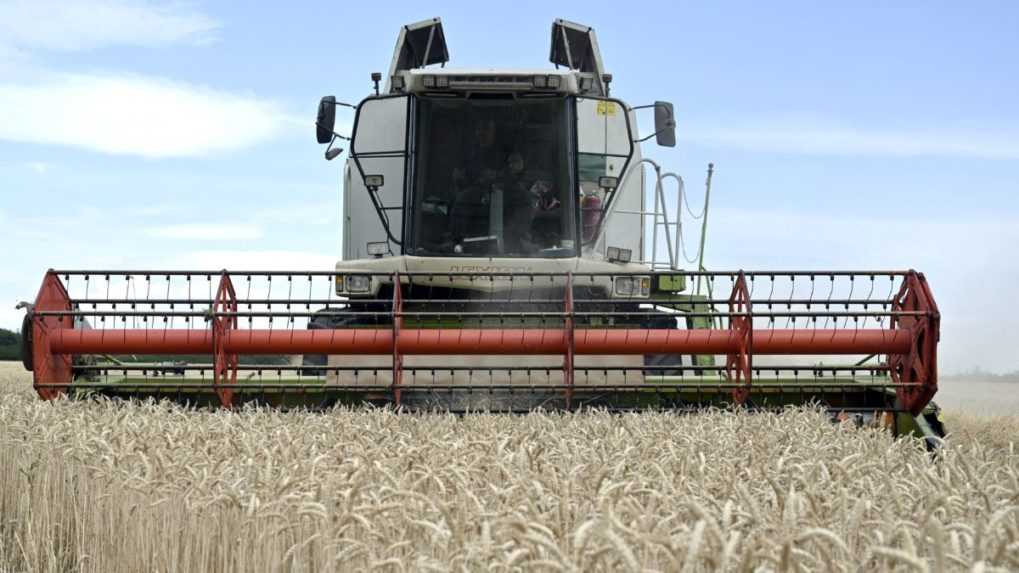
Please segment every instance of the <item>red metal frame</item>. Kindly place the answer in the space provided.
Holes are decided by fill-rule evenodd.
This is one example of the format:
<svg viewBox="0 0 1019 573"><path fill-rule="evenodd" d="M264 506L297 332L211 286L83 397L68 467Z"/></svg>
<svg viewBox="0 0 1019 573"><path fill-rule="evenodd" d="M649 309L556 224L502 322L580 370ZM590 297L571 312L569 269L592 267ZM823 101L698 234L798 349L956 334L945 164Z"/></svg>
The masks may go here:
<svg viewBox="0 0 1019 573"><path fill-rule="evenodd" d="M75 325L76 309L57 273L49 271L44 279L32 312L32 346L35 389L43 400L57 398L73 383L72 356L95 354L212 354L214 359L214 389L224 407L231 408L238 377L239 355L289 354L334 355L392 355L393 398L398 406L402 400L404 355L464 354L483 355L562 355L567 404L572 405L576 355L653 354L726 355L725 371L736 403L744 403L750 395L754 355L887 355L891 377L896 386L898 408L918 415L937 391L937 349L940 315L923 274L907 272L892 305L889 322L877 328L754 328L748 280L742 272L736 275L728 302L728 328L697 329L577 328L574 314L573 275L566 275L563 328L441 329L405 329L402 288L393 288L392 327L324 330L238 328L238 298L228 272L221 275L206 328L183 329L165 328L85 328ZM399 274L394 285L403 284Z"/></svg>
<svg viewBox="0 0 1019 573"><path fill-rule="evenodd" d="M726 369L726 375L729 382L739 385L732 390L733 399L736 404L743 404L749 396L752 381L751 376L753 344L753 327L749 293L744 274L740 272L735 282L729 300L729 310L730 314L729 325L730 330L735 336L735 348L727 354Z"/></svg>
<svg viewBox="0 0 1019 573"><path fill-rule="evenodd" d="M907 353L889 354L888 359L892 380L897 383L897 397L900 407L917 416L930 401L937 390L937 346L940 329L940 314L924 275L910 270L893 302L893 311L921 311L923 315L892 316L890 328L907 331L911 334L911 343Z"/></svg>
<svg viewBox="0 0 1019 573"><path fill-rule="evenodd" d="M74 329L73 316L45 316L33 313L37 311L71 311L71 303L68 293L57 275L51 270L46 275L41 286L33 308L32 326L34 387L40 398L47 400L56 398L67 391L67 387L48 384L70 384L72 380L72 354L54 354L50 349L53 335ZM42 387L39 383L46 383L48 387Z"/></svg>
<svg viewBox="0 0 1019 573"><path fill-rule="evenodd" d="M221 277L213 307L214 314L212 318L212 337L214 368L214 387L223 407L228 409L232 407L233 391L232 386L236 385L238 371L239 357L237 352L231 352L227 345L230 335L237 329L237 317L233 315L223 315L219 313L236 313L238 307L236 293L229 275L225 271Z"/></svg>

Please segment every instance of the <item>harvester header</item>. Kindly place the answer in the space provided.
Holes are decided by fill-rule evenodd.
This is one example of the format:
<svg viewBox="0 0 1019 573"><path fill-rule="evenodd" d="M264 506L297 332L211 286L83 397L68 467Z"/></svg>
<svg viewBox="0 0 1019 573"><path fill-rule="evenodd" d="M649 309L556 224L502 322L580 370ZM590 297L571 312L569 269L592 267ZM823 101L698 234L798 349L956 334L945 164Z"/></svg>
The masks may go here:
<svg viewBox="0 0 1019 573"><path fill-rule="evenodd" d="M50 399L69 391L172 395L199 401L212 399L227 407L250 400L276 402L294 391L322 403L366 401L404 405L408 397L458 396L453 403L481 407L485 394L516 398L503 404L510 410L533 407L535 391L542 407L698 407L727 404L767 407L785 405L791 395L819 399L842 411L899 410L919 415L936 391L937 309L923 276L915 272L678 272L667 275L670 281L705 284L718 298L706 297L693 303L654 292L636 304L597 297L600 285L643 276L541 273L508 275L411 273L382 277L402 286L379 298L347 301L333 294L344 278L335 272L51 271L46 276L29 318L32 366L39 396ZM704 328L645 327L648 321L661 320L663 307ZM323 317L323 306L333 315L359 322L352 328L307 328L312 320ZM206 363L131 362L131 356L207 356ZM884 360L825 365L817 357L884 355ZM320 355L333 357L327 364L311 365L263 358ZM493 287L474 290L468 298L445 287L459 279ZM689 356L687 363L653 364L643 358L658 355ZM479 365L455 364L469 355L508 359ZM520 356L545 357L543 364L521 364ZM625 357L615 364L604 361L610 357Z"/></svg>

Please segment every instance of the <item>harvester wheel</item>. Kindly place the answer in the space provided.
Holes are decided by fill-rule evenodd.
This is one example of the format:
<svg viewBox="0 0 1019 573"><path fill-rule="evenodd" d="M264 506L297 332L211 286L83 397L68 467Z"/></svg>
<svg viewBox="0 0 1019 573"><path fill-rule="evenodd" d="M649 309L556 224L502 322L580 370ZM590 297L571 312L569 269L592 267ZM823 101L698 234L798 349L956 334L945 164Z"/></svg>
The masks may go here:
<svg viewBox="0 0 1019 573"><path fill-rule="evenodd" d="M337 329L349 326L356 317L345 316L342 310L332 309L319 309L312 317L309 321L307 329L311 330L324 329ZM323 376L326 372L325 368L328 362L328 357L325 355L303 355L301 363L304 367L313 366L322 366L322 369L309 369L301 371L303 376Z"/></svg>
<svg viewBox="0 0 1019 573"><path fill-rule="evenodd" d="M932 411L922 413L925 420L931 428L937 435L940 438L945 438L946 432L940 413L941 414L940 408L935 406Z"/></svg>
<svg viewBox="0 0 1019 573"><path fill-rule="evenodd" d="M20 350L21 360L25 369L29 371L33 370L32 319L27 313L23 319L21 331Z"/></svg>
<svg viewBox="0 0 1019 573"><path fill-rule="evenodd" d="M682 370L665 368L669 366L681 366L683 363L682 355L678 354L650 354L644 356L644 366L662 367L647 372L649 374L659 376L674 376L682 374ZM656 316L650 318L647 322L647 328L654 329L676 329L678 326L677 320L674 316L664 315Z"/></svg>

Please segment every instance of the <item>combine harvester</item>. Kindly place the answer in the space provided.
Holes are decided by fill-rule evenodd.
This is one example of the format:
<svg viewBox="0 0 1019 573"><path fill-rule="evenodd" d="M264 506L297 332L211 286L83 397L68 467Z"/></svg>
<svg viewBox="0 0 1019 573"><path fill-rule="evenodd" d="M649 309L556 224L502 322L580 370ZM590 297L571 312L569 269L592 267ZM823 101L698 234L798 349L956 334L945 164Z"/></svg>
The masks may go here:
<svg viewBox="0 0 1019 573"><path fill-rule="evenodd" d="M687 260L680 215L687 206L682 180L642 155L640 143L654 138L660 146L675 145L673 106L665 101L632 107L610 96L611 75L605 72L593 29L558 19L552 26L551 70L456 70L443 67L449 58L441 23L437 18L402 28L387 77L373 73L374 93L355 106L324 97L319 107L317 137L330 161L341 153L336 141L349 140L342 207L343 255L334 272L50 271L24 321L25 363L34 373L35 390L46 400L66 393L169 398L234 407L250 401L278 405L389 404L408 409L527 411L537 408L686 409L737 406L760 410L816 402L840 416L932 439L943 433L934 404L939 313L923 275L913 271L706 271L701 263L711 171L709 167L699 253ZM333 132L337 108L353 109L353 131L349 139ZM642 138L637 134L637 117L646 112L655 132Z"/></svg>

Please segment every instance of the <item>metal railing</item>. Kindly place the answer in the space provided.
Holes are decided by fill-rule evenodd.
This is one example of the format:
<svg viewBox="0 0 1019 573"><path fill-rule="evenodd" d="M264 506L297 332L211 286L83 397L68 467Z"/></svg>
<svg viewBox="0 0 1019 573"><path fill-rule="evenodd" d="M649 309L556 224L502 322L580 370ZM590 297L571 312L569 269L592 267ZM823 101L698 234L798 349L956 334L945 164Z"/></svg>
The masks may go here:
<svg viewBox="0 0 1019 573"><path fill-rule="evenodd" d="M689 206L685 183L681 176L673 172L665 172L656 161L644 157L627 170L619 184L621 189L636 174L643 176L645 167L652 168L654 184L652 193L653 209L648 211L643 207L637 210L616 207L617 203L606 213L601 229L607 229L611 220L617 215L626 215L638 217L642 249L638 261L654 270L678 270L686 264L699 271L705 270L703 262L707 225L707 218L714 165L709 165L705 187L704 205L700 213L695 213ZM683 228L683 214L684 208L691 219L700 221L700 235L697 251L691 256L687 251ZM607 244L607 237L604 230L596 243L595 250L604 255ZM675 195L668 194L666 183L669 179L675 183ZM647 198L642 184L642 207Z"/></svg>

